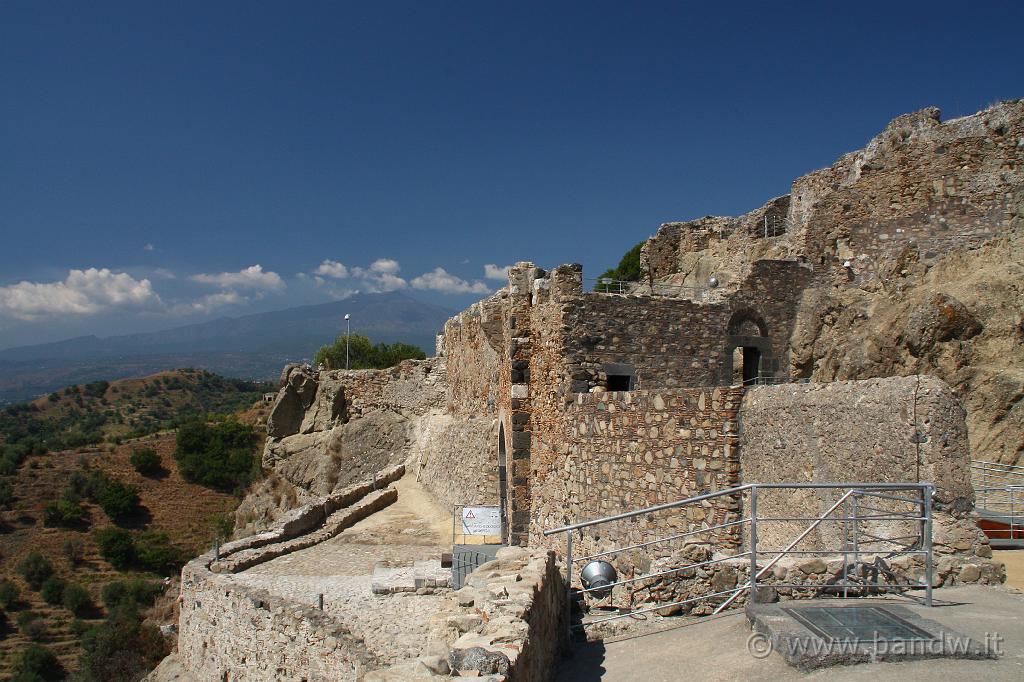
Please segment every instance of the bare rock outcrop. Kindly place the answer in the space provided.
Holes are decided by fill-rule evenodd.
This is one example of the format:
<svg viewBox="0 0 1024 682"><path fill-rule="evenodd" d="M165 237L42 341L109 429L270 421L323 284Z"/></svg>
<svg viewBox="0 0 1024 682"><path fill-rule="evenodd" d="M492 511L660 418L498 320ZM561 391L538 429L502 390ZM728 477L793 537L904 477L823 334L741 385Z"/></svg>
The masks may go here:
<svg viewBox="0 0 1024 682"><path fill-rule="evenodd" d="M421 361L408 361L384 370L316 371L308 366L288 365L282 374L281 387L267 423L267 436L261 465L271 475L250 491L236 514L236 534L240 536L259 532L278 520L283 514L317 496L328 495L358 480L372 479L376 473L403 463L420 450L414 443L428 431L423 425L440 405L444 395L444 365L436 359Z"/></svg>

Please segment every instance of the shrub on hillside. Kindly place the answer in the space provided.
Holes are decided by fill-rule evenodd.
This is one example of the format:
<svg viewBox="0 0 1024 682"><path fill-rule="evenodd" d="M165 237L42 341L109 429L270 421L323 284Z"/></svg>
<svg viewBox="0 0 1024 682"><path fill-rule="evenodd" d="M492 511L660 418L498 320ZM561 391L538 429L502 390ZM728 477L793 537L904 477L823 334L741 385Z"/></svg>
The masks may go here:
<svg viewBox="0 0 1024 682"><path fill-rule="evenodd" d="M118 570L129 570L135 561L135 547L131 534L127 531L117 528L104 528L96 532L95 538L102 557Z"/></svg>
<svg viewBox="0 0 1024 682"><path fill-rule="evenodd" d="M115 479L110 479L98 495L98 503L111 520L124 520L139 514L139 495L136 487Z"/></svg>
<svg viewBox="0 0 1024 682"><path fill-rule="evenodd" d="M84 557L84 546L81 540L77 538L69 538L62 544L62 552L72 567L78 566L82 561Z"/></svg>
<svg viewBox="0 0 1024 682"><path fill-rule="evenodd" d="M36 682L41 681L46 682L64 679L65 673L56 656L52 651L42 645L31 645L23 651L14 669L14 675L10 682Z"/></svg>
<svg viewBox="0 0 1024 682"><path fill-rule="evenodd" d="M65 589L65 582L58 577L52 576L43 583L40 590L40 595L47 604L54 605L58 605L62 603Z"/></svg>
<svg viewBox="0 0 1024 682"><path fill-rule="evenodd" d="M81 525L86 520L86 511L79 502L66 499L62 499L49 503L44 507L43 514L43 518L44 526L51 527L57 526L70 527Z"/></svg>
<svg viewBox="0 0 1024 682"><path fill-rule="evenodd" d="M72 583L65 586L63 592L62 605L73 615L80 618L89 614L93 608L92 598L86 589L77 583Z"/></svg>
<svg viewBox="0 0 1024 682"><path fill-rule="evenodd" d="M176 448L174 455L186 480L223 491L239 491L257 476L260 470L256 454L257 437L252 427L231 419L211 426L204 421L192 421L181 425L178 431Z"/></svg>
<svg viewBox="0 0 1024 682"><path fill-rule="evenodd" d="M164 573L178 569L184 562L183 552L169 541L169 537L163 533L148 531L134 535L122 529L114 528L106 528L95 533L102 557L118 570L127 570L131 568L158 573Z"/></svg>
<svg viewBox="0 0 1024 682"><path fill-rule="evenodd" d="M18 614L17 620L19 631L28 639L35 642L45 639L49 631L45 620L38 614L31 611L24 611Z"/></svg>
<svg viewBox="0 0 1024 682"><path fill-rule="evenodd" d="M162 465L160 456L153 448L143 448L133 451L129 459L131 464L137 472L145 476L154 476L158 474L162 471Z"/></svg>
<svg viewBox="0 0 1024 682"><path fill-rule="evenodd" d="M38 552L32 552L20 561L17 567L17 571L26 581L33 590L39 590L44 582L53 575L54 571L52 565L47 558Z"/></svg>
<svg viewBox="0 0 1024 682"><path fill-rule="evenodd" d="M84 682L135 682L157 665L167 653L166 643L156 627L144 623L133 604L120 604L103 623L88 630L82 638L83 652L80 657L78 679Z"/></svg>
<svg viewBox="0 0 1024 682"><path fill-rule="evenodd" d="M149 581L138 577L130 580L107 583L102 589L101 595L104 604L108 611L112 611L125 603L135 607L147 607L152 606L158 596L163 590L162 584L157 581Z"/></svg>
<svg viewBox="0 0 1024 682"><path fill-rule="evenodd" d="M10 610L19 600L20 596L20 591L17 585L12 581L8 579L0 580L0 607L6 610Z"/></svg>
<svg viewBox="0 0 1024 682"><path fill-rule="evenodd" d="M8 480L4 479L0 479L0 509L9 509L13 502L14 498L12 486Z"/></svg>
<svg viewBox="0 0 1024 682"><path fill-rule="evenodd" d="M135 546L136 564L141 569L159 573L175 572L184 562L182 551L172 544L167 534L151 531L146 531L138 534L135 538Z"/></svg>
<svg viewBox="0 0 1024 682"><path fill-rule="evenodd" d="M102 398L105 394L110 385L108 381L101 380L86 384L84 387L84 393L88 396L96 398Z"/></svg>

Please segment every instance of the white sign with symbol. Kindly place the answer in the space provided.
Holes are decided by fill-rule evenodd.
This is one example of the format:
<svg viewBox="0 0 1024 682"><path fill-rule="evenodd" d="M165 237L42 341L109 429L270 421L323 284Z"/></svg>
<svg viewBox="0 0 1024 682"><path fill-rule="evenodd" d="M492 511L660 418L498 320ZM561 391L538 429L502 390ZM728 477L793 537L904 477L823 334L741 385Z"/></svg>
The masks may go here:
<svg viewBox="0 0 1024 682"><path fill-rule="evenodd" d="M500 507L485 507L476 506L462 508L462 533L466 535L501 535Z"/></svg>

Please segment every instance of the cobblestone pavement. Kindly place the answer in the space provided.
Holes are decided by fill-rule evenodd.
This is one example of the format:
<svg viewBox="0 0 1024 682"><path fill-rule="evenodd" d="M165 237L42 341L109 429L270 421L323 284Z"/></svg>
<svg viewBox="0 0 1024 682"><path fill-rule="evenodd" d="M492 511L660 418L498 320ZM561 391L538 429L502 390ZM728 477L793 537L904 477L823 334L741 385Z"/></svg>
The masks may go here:
<svg viewBox="0 0 1024 682"><path fill-rule="evenodd" d="M421 655L426 645L431 617L440 611L446 599L444 593L419 595L412 593L374 595L371 590L373 568L379 564L400 566L427 559L439 560L442 552L450 551L450 515L432 502L411 475L395 483L399 493L398 501L323 543L260 564L236 575L238 582L269 591L299 603L317 605L319 594L324 594L324 610L349 626L353 633L363 638L369 650L388 663Z"/></svg>

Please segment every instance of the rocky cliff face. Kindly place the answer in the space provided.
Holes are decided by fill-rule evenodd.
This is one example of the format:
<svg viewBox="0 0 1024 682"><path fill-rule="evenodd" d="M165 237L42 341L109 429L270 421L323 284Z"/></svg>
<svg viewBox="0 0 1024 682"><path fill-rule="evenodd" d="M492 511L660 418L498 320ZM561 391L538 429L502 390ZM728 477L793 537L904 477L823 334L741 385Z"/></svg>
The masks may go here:
<svg viewBox="0 0 1024 682"><path fill-rule="evenodd" d="M424 361L407 361L387 370L315 371L305 366L287 365L282 374L279 393L267 422L268 437L263 456L263 468L270 473L245 499L236 513L236 536L245 536L267 528L286 511L359 481L370 480L375 473L405 462L417 452L417 446L442 403L444 396L443 364L433 359Z"/></svg>
<svg viewBox="0 0 1024 682"><path fill-rule="evenodd" d="M794 180L792 193L739 218L704 218L686 223L666 223L643 248L642 263L649 278L662 282L703 287L713 275L720 285L710 296L738 286L759 259L794 259L810 265L815 272L796 312L797 322L789 340L790 376L824 381L924 374L937 376L953 386L965 404L973 458L1024 464L1024 240L1024 100L1001 103L974 115L943 122L937 109L931 108L896 118L861 150L844 155L834 165Z"/></svg>
<svg viewBox="0 0 1024 682"><path fill-rule="evenodd" d="M896 257L880 260L878 276L857 287L825 286L808 291L800 308L796 329L791 341L794 372L822 381L925 374L939 377L952 386L965 403L972 458L1017 464L1024 453L1024 282L1024 235L1019 227L975 249L955 249L929 264L921 261L916 250L909 248Z"/></svg>

